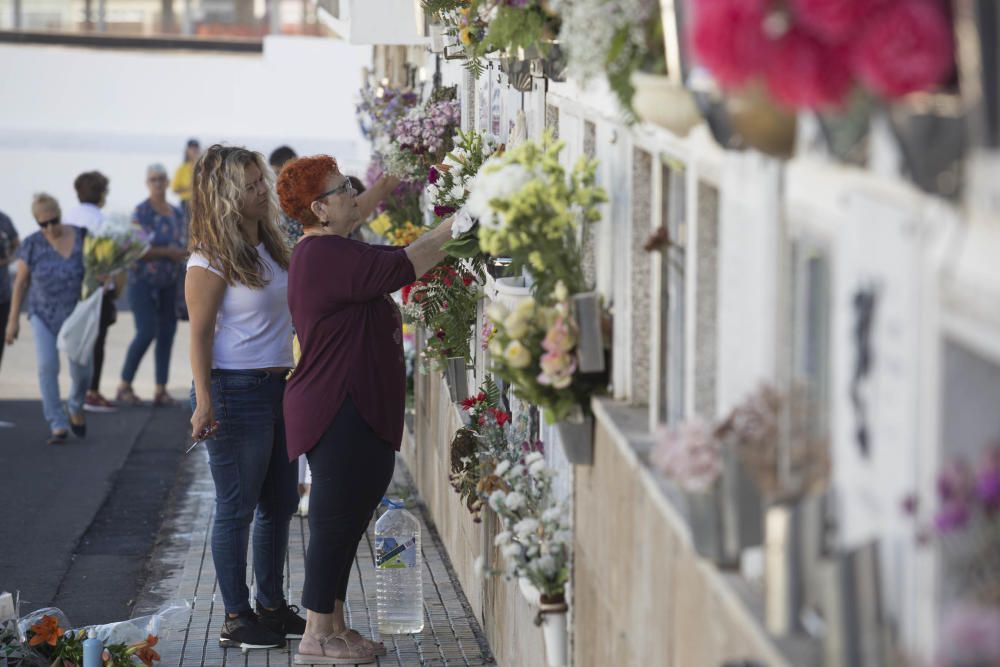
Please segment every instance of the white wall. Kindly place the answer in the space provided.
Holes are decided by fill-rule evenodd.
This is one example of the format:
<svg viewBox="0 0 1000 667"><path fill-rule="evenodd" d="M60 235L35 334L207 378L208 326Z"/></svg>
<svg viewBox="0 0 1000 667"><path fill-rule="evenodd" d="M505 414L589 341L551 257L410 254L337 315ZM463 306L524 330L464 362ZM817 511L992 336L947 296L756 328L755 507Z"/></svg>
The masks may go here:
<svg viewBox="0 0 1000 667"><path fill-rule="evenodd" d="M76 203L71 181L83 170L98 169L112 180L107 211L128 212L145 197L144 169L150 162L162 162L171 172L179 164L187 138L196 137L206 146L219 141L245 145L266 154L285 142L301 154L327 152L336 156L345 170L358 174L367 164L368 151L355 122L354 110L362 69L370 63L371 47L350 45L328 39L296 37L266 38L264 53L247 55L103 50L38 46L0 46L0 209L12 217L21 233L31 232L30 203L32 193L44 189L55 195L65 206Z"/></svg>

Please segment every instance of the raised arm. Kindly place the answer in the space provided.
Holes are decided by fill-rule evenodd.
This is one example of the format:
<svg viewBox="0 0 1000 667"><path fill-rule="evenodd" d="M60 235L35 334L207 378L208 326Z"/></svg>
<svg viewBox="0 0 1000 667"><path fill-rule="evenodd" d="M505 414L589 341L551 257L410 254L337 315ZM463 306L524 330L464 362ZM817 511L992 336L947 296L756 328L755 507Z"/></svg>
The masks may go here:
<svg viewBox="0 0 1000 667"><path fill-rule="evenodd" d="M400 183L399 179L384 174L378 181L363 193L359 195L356 199L360 213L359 220L352 230L352 232L364 224L372 214L379 203L393 192Z"/></svg>
<svg viewBox="0 0 1000 667"><path fill-rule="evenodd" d="M212 353L217 315L225 294L226 284L221 277L204 268L192 266L187 272L185 283L185 297L188 305L190 325L190 357L196 397L196 406L191 420L192 428L192 437L196 437L204 429L213 423L215 418L212 405L211 392Z"/></svg>

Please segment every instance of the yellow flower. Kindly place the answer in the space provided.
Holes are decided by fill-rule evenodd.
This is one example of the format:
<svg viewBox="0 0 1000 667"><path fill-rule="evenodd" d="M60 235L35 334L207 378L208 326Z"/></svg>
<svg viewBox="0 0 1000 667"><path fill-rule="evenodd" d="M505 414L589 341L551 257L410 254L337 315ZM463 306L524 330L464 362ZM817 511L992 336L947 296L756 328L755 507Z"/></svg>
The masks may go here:
<svg viewBox="0 0 1000 667"><path fill-rule="evenodd" d="M503 323L506 332L509 337L517 339L521 338L528 333L528 323L519 312L515 312L507 317Z"/></svg>
<svg viewBox="0 0 1000 667"><path fill-rule="evenodd" d="M391 228L391 221L387 213L382 213L369 223L369 227L377 234L381 236L385 236L386 232Z"/></svg>
<svg viewBox="0 0 1000 667"><path fill-rule="evenodd" d="M529 255L529 262L531 263L532 267L539 271L544 271L546 268L540 252L536 250L537 251L532 251Z"/></svg>
<svg viewBox="0 0 1000 667"><path fill-rule="evenodd" d="M508 363L512 368L519 369L526 368L531 362L531 355L527 348L519 341L515 340L510 343L504 351L504 355Z"/></svg>
<svg viewBox="0 0 1000 667"><path fill-rule="evenodd" d="M463 27L459 32L459 38L462 45L467 46L471 45L472 39L471 30L467 27Z"/></svg>

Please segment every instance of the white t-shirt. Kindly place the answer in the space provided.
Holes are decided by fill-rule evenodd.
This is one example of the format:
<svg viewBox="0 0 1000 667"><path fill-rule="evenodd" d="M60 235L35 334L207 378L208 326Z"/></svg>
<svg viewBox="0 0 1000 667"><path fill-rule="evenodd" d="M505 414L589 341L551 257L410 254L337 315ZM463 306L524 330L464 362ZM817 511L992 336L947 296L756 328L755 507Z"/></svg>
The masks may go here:
<svg viewBox="0 0 1000 667"><path fill-rule="evenodd" d="M241 370L293 366L292 341L293 332L287 297L288 273L274 262L262 243L255 247L265 263L265 278L269 281L263 289L252 289L243 285L227 286L222 303L217 315L213 348L213 369ZM188 259L187 268L201 267L221 276L221 271L211 266L205 257L195 251Z"/></svg>
<svg viewBox="0 0 1000 667"><path fill-rule="evenodd" d="M88 203L81 203L63 216L62 222L67 224L86 229L89 235L95 235L99 230L103 221L103 214L100 208L94 204Z"/></svg>

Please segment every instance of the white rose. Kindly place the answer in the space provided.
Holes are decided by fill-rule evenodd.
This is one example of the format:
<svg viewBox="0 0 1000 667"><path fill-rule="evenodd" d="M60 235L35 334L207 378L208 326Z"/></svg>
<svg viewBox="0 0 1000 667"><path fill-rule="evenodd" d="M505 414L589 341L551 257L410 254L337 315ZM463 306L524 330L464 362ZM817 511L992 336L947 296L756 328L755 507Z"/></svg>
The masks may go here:
<svg viewBox="0 0 1000 667"><path fill-rule="evenodd" d="M498 476L503 476L507 471L511 465L510 461L504 460L499 463L495 468L494 473Z"/></svg>
<svg viewBox="0 0 1000 667"><path fill-rule="evenodd" d="M514 535L509 531L502 531L495 536L494 541L494 546L503 546L509 543Z"/></svg>
<svg viewBox="0 0 1000 667"><path fill-rule="evenodd" d="M521 545L512 542L501 549L501 553L508 558L513 558L521 554Z"/></svg>
<svg viewBox="0 0 1000 667"><path fill-rule="evenodd" d="M525 497L520 493L515 491L510 493L506 497L506 507L514 512L525 505Z"/></svg>
<svg viewBox="0 0 1000 667"><path fill-rule="evenodd" d="M537 519L529 517L517 522L513 527L514 532L519 536L526 536L536 532L540 525Z"/></svg>

